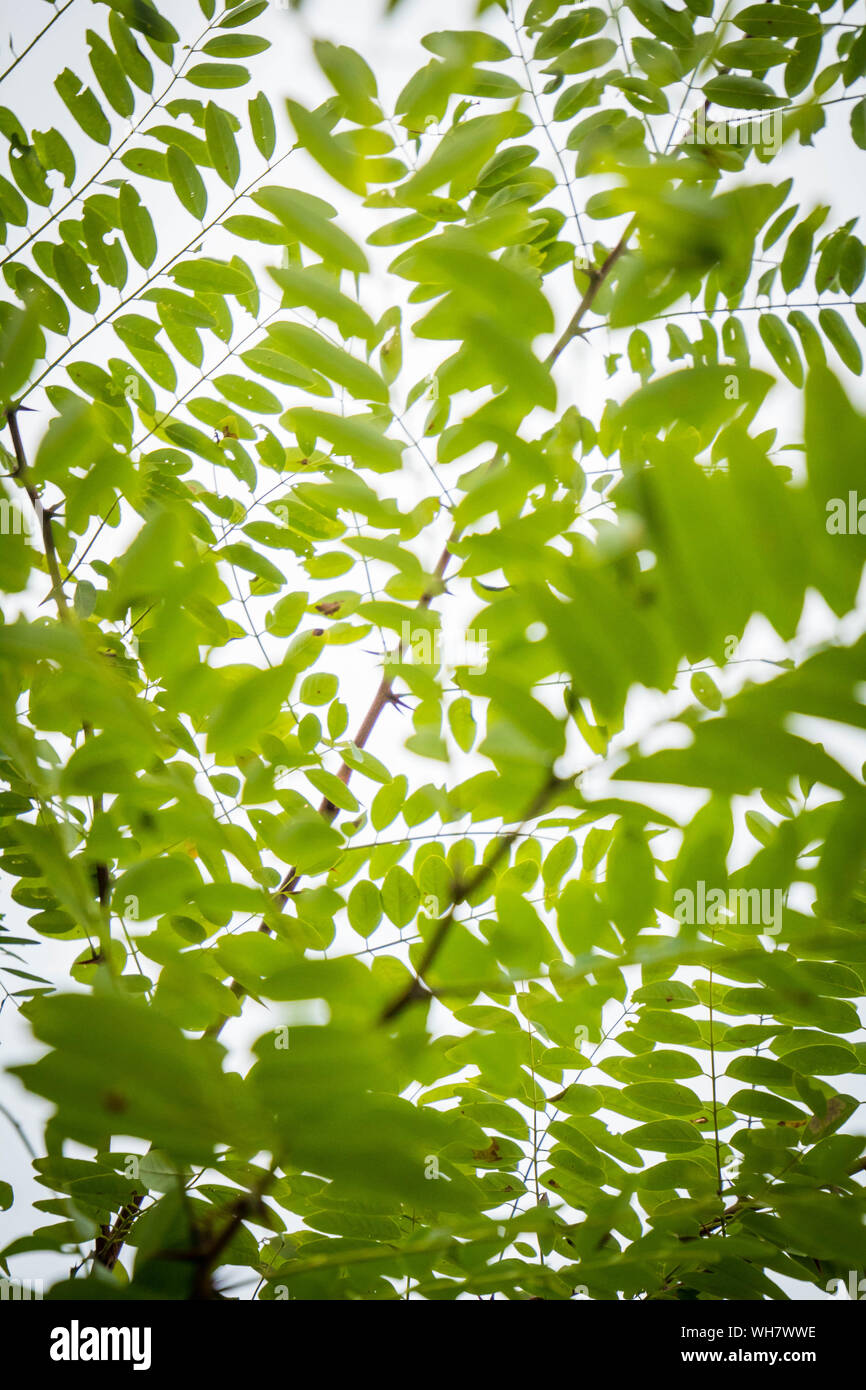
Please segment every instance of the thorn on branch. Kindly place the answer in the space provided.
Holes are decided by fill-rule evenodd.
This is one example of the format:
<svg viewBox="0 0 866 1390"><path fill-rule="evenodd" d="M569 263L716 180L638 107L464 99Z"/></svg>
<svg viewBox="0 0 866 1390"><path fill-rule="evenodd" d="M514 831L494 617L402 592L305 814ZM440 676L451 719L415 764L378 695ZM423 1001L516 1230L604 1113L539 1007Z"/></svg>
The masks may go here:
<svg viewBox="0 0 866 1390"><path fill-rule="evenodd" d="M411 707L406 702L404 696L396 694L393 689L388 692L386 698L386 702L401 710L407 711L411 712Z"/></svg>

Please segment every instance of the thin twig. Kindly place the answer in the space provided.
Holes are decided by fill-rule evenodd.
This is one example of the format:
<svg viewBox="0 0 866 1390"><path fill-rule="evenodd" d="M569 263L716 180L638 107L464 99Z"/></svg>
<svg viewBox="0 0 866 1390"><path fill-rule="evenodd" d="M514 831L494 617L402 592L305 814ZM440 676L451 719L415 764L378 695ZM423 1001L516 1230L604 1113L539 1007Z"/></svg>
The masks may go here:
<svg viewBox="0 0 866 1390"><path fill-rule="evenodd" d="M552 794L561 784L555 774L551 772L525 812L516 830L504 835L487 861L483 863L472 877L466 880L458 880L452 892L451 904L445 915L438 923L421 957L414 976L382 1013L380 1022L385 1023L394 1019L415 999L428 999L429 994L423 983L427 973L434 963L446 941L458 907L490 878L498 864L510 849L520 830L546 808Z"/></svg>
<svg viewBox="0 0 866 1390"><path fill-rule="evenodd" d="M75 0L67 0L66 4L56 11L52 17L7 68L0 75L1 84L35 46L44 35L52 26L70 7Z"/></svg>
<svg viewBox="0 0 866 1390"><path fill-rule="evenodd" d="M364 748L382 712L387 705L397 702L393 688L395 676L385 674L353 740L354 746L358 749ZM273 905L281 911L296 890L302 876L293 866L284 877L273 898ZM441 587L451 556L447 544L440 557L434 572L434 577ZM336 816L338 807L325 796L319 807L319 813L329 824ZM426 610L441 589L434 585L423 594L416 606L418 610ZM228 1020L228 1015L223 1015L205 1031L203 1036L218 1037ZM352 769L344 759L336 775L347 786L352 774ZM241 998L247 993L246 988L235 979L230 987L236 997ZM262 918L259 925L259 931L270 935L271 928L266 918ZM402 639L397 648L397 658L403 651Z"/></svg>
<svg viewBox="0 0 866 1390"><path fill-rule="evenodd" d="M56 602L61 619L66 622L71 618L63 589L53 532L51 511L43 506L37 489L30 479L28 464L17 420L17 412L20 407L16 405L7 411L7 422L12 440L16 461L16 469L13 476L24 486L41 527L46 560L52 583L52 595Z"/></svg>
<svg viewBox="0 0 866 1390"><path fill-rule="evenodd" d="M577 309L558 340L544 360L546 366L552 366L565 348L580 331L583 318L591 307L600 289L615 265L624 253L629 239L637 223L636 214L629 222L618 243L608 254L601 266L589 271L589 283Z"/></svg>

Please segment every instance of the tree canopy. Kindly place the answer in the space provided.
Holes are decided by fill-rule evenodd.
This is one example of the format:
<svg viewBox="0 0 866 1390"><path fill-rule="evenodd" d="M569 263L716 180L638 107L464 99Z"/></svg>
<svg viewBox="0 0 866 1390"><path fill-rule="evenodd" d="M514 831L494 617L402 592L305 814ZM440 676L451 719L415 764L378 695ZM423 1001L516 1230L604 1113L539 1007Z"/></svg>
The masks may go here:
<svg viewBox="0 0 866 1390"><path fill-rule="evenodd" d="M32 10L43 25L0 78L18 109L0 106L2 509L0 661L0 1028L18 1014L33 1043L3 1088L1 1204L13 1219L29 1129L50 1103L32 1158L39 1222L0 1249L7 1276L36 1251L69 1266L47 1293L61 1299L786 1299L795 1280L822 1292L866 1264L861 1097L866 1051L858 1007L866 986L866 790L862 776L866 642L857 603L866 551L866 419L860 407L866 252L855 225L799 191L796 162L834 135L862 181L866 144L866 27L854 0L482 2L463 28L426 34L401 91L383 89L374 27L366 53L317 37L302 84L273 62L272 41L300 17L261 0L159 6L146 0L72 0Z"/></svg>

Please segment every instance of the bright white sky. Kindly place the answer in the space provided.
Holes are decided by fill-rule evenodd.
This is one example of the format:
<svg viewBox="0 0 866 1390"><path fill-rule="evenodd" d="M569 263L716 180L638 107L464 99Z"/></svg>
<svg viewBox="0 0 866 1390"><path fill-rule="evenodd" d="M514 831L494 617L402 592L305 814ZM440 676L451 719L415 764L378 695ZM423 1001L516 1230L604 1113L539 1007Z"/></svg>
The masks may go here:
<svg viewBox="0 0 866 1390"><path fill-rule="evenodd" d="M382 0L308 0L299 14L276 2L252 27L273 39L273 49L252 62L255 84L269 95L281 124L278 153L290 143L290 129L280 110L284 96L313 107L330 93L309 52L310 38L326 38L355 47L374 68L386 110L409 76L430 58L418 41L429 31L474 26L473 6L464 0L403 0L394 15L383 19ZM861 213L866 182L866 153L853 147L848 130L850 101L827 107L828 124L812 147L791 146L771 167L752 166L751 178L778 182L791 173L797 178L802 214L819 202L833 206L827 229ZM28 127L56 125L69 134L70 122L51 85L56 74L66 64L84 76L87 67L81 10L87 8L86 23L104 31L107 11L84 0L79 0L3 85L0 101L14 110ZM624 349L624 339L602 330L567 348L557 367L561 410L572 401L597 423L607 394L629 394L639 383L626 374L620 383L606 382L603 355ZM32 1181L25 1148L0 1113L2 1176L12 1181L18 1198L12 1211L0 1215L0 1246L43 1220L20 1199L46 1199L50 1194ZM300 152L282 166L273 179L318 193L342 209L342 222L359 241L385 218L370 212L363 224L349 198ZM0 0L0 69L25 46L51 15L48 4ZM371 750L387 758L393 770L423 771L422 780L441 779L440 769L396 750L408 730L389 712L372 739ZM375 661L359 652L374 641L350 648L351 728L355 728L379 679ZM38 1129L47 1107L24 1096L17 1082L0 1076L0 1103L15 1115L38 1149ZM156 183L147 186L161 238L159 263L181 244L176 203ZM0 1019L0 1059L6 1067L33 1055L27 1036L10 1005ZM771 396L770 415L789 441L799 438L799 396L783 384ZM672 705L662 697L639 691L630 705L629 742ZM406 474L397 484L402 502L430 493L433 484L423 462L411 449L406 452ZM161 8L183 35L200 35L206 24L194 0L162 0ZM765 622L752 624L737 657L779 657L784 649ZM234 1035L233 1059L242 1064L246 1043L275 1021L252 1006ZM68 1262L38 1253L16 1259L13 1271L21 1276L57 1277ZM33 968L62 980L76 947L46 944ZM400 381L403 394L438 361L435 345L409 346L415 362ZM119 344L108 327L92 337L73 357L96 361L118 354ZM809 608L802 635L803 649L833 629L826 611L818 601ZM567 269L553 280L558 322L564 323L574 308L574 287ZM854 768L866 755L862 740L832 732L828 747ZM446 632L466 626L477 606L471 597L457 597L443 613ZM390 287L374 275L362 290L363 301L374 314L388 308ZM218 242L216 233L206 246L215 255L240 249L255 264L267 264L267 254L257 260L254 243ZM76 184L96 166L95 146L69 135L80 163ZM480 23L513 45L514 32L507 16L491 8ZM46 424L44 414L28 416L26 441L34 446ZM658 324L653 337L657 369L664 369L666 337ZM684 793L671 793L669 810L687 817L692 800ZM866 402L866 388L840 368L847 391ZM428 539L423 559L433 565L445 532ZM613 242L613 223L590 223L594 237ZM457 782L474 770L473 761L457 762L448 775ZM725 673L720 682L726 691L736 687L742 666ZM814 1289L787 1285L794 1296L815 1297ZM569 203L561 188L551 199L569 213ZM213 184L210 215L223 204ZM551 127L563 148L568 126ZM663 141L669 134L671 117L664 117L659 126ZM13 903L8 920L15 926L23 916ZM370 260L382 268L393 253L385 252ZM449 484L464 468L455 466L443 476ZM232 92L214 95L226 105L233 105ZM542 162L553 168L549 147L542 148ZM861 621L851 618L847 634L861 630ZM595 184L578 190L579 207ZM248 92L242 88L238 112L243 113ZM762 679L760 666L748 667L749 675ZM232 649L226 660L248 659ZM200 95L178 87L171 95ZM747 331L754 327L754 315L745 315ZM554 100L541 99L548 117ZM791 302L812 298L804 291Z"/></svg>

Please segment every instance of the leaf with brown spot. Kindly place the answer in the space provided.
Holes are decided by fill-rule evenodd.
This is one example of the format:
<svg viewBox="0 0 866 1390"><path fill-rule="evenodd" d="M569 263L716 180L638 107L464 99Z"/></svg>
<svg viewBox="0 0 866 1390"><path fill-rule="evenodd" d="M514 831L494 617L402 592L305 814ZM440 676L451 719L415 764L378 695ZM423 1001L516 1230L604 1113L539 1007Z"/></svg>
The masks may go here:
<svg viewBox="0 0 866 1390"><path fill-rule="evenodd" d="M811 1140L816 1140L826 1137L840 1127L850 1116L860 1103L853 1097L843 1093L834 1095L828 1099L826 1112L823 1116L813 1115L806 1124L806 1130Z"/></svg>

